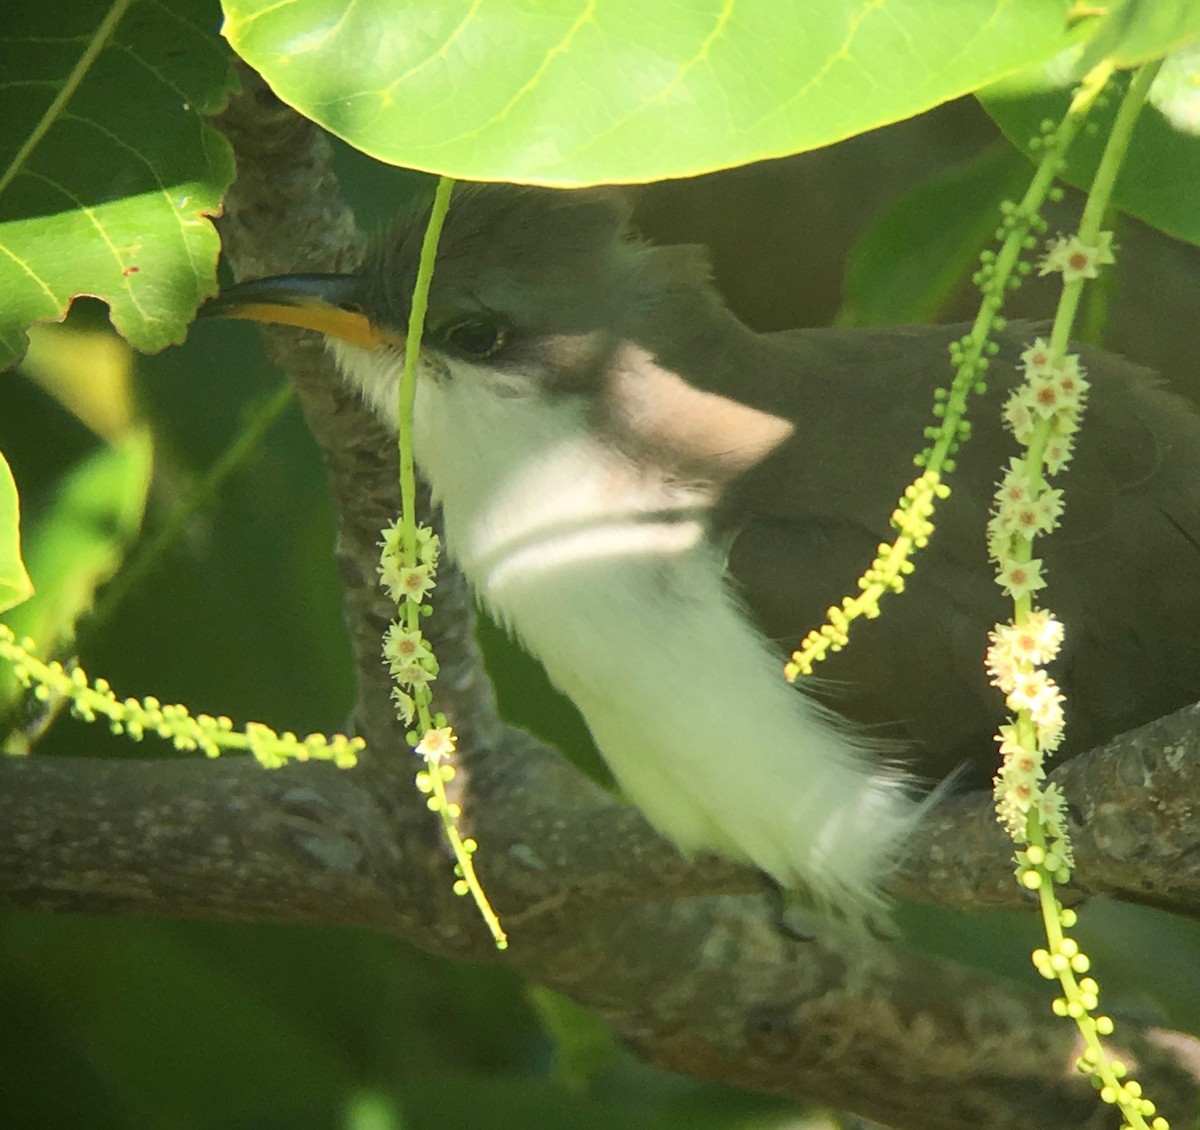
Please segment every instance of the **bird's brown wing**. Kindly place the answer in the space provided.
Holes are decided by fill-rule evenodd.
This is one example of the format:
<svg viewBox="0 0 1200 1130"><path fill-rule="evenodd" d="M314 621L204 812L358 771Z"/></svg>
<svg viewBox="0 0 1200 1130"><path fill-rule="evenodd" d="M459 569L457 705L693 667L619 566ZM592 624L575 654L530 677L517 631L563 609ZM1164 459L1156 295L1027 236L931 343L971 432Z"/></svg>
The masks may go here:
<svg viewBox="0 0 1200 1130"><path fill-rule="evenodd" d="M1147 373L1111 355L1092 353L1085 357L1093 387L1075 461L1056 483L1067 491L1064 527L1038 546L1051 579L1040 600L1067 624L1068 644L1055 670L1069 698L1068 752L1076 752L1200 696L1200 419L1186 402L1159 389ZM825 610L850 591L881 540L891 540L888 517L901 490L915 475L911 457L922 445L934 388L947 380L946 347L956 328L914 327L870 332L800 331L778 337L796 351L795 375L750 394L797 424L793 437L728 487L719 519L730 535L729 572L764 632L786 649L824 618ZM856 625L852 645L823 664L810 692L874 732L907 742L916 771L937 778L964 761L984 772L995 760L991 735L1006 711L982 670L987 630L1011 614L987 563L984 529L994 484L1017 448L999 424L999 409L1014 380L1019 341L1012 336L994 363L988 391L971 409L975 436L960 454L951 497L939 506L935 533L903 595L886 599L882 617Z"/></svg>

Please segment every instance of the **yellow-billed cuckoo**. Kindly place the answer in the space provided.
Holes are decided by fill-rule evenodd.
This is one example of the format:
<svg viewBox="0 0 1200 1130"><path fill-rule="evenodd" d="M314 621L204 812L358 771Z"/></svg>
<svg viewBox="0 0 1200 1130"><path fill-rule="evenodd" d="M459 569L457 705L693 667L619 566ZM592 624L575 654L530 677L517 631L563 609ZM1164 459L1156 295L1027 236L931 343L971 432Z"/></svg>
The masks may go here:
<svg viewBox="0 0 1200 1130"><path fill-rule="evenodd" d="M918 783L939 779L964 762L990 773L1004 703L983 672L987 630L1009 615L987 560L984 527L996 478L1016 449L998 420L1021 340L1009 330L1003 337L936 531L906 590L798 691L782 679L781 649L821 621L889 536L888 516L922 445L934 389L948 381L947 346L961 326L754 333L724 307L697 248L649 246L631 234L627 210L613 194L472 186L456 190L439 249L416 388L414 455L443 509L447 546L486 607L542 662L553 681L575 702L625 793L678 847L750 861L780 881L853 913L870 907L921 811ZM1043 546L1052 581L1046 600L1066 623L1067 645L1056 671L1068 697L1068 754L1198 697L1200 671L1200 418L1130 363L1095 352L1084 354L1094 391L1066 486L1066 522ZM390 425L425 216L417 211L373 247L357 275L286 277L239 284L206 311L324 331L346 376Z"/></svg>

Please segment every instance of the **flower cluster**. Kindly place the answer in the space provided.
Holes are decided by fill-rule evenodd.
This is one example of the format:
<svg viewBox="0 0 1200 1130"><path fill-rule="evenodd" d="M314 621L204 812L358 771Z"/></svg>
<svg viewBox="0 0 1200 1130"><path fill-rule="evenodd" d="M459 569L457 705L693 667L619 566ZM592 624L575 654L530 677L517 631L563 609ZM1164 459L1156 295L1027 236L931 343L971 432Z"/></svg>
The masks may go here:
<svg viewBox="0 0 1200 1130"><path fill-rule="evenodd" d="M1062 735L1062 694L1041 668L1061 647L1063 630L1048 614L1033 607L1033 594L1043 588L1042 563L1033 556L1033 539L1057 523L1063 500L1044 480L1068 464L1088 386L1078 359L1065 353L1083 285L1113 260L1112 234L1099 230L1141 107L1159 67L1154 61L1137 69L1121 101L1089 191L1077 234L1051 240L1039 265L1040 274L1061 273L1063 285L1049 341L1038 339L1022 356L1027 381L1005 403L1004 420L1025 451L1022 460L1013 462L998 491L989 531L989 552L997 567L999 584L1014 598L1014 622L995 628L988 656L988 672L1015 714L997 735L1005 763L996 781L996 810L1016 843L1017 880L1027 889L1036 892L1048 944L1032 954L1040 975L1059 982L1064 993L1052 1002L1055 1014L1073 1019L1085 1046L1076 1067L1090 1078L1103 1102L1119 1107L1123 1126L1145 1130L1168 1130L1167 1124L1122 1063L1111 1058L1101 1042L1115 1030L1111 1017L1099 1014L1099 985L1089 974L1090 963L1069 933L1077 918L1055 895L1055 886L1069 881L1072 864L1063 797L1054 786L1044 786L1043 754L1057 747ZM1067 146L1080 128L1097 129L1085 120L1090 107L1104 103L1113 67L1109 62L1091 69L1080 83L1060 124L1046 121L1030 146L1044 153L1035 178L1056 176L1062 169Z"/></svg>
<svg viewBox="0 0 1200 1130"><path fill-rule="evenodd" d="M1005 423L1025 452L1012 460L997 489L988 527L988 550L996 568L996 581L1016 605L1016 619L993 630L987 655L989 678L1004 694L1013 717L996 735L1003 761L995 783L996 811L1017 843L1028 843L1028 823L1032 816L1046 831L1060 864L1049 873L1065 879L1071 863L1062 796L1055 785L1044 785L1043 757L1060 746L1064 730L1063 694L1044 668L1057 655L1063 640L1063 625L1047 612L1033 607L1033 596L1046 586L1042 561L1032 555L1033 540L1058 525L1063 511L1063 492L1047 484L1046 477L1062 470L1069 461L1089 385L1077 355L1061 355L1040 337L1020 355L1025 381L1011 393L1003 409ZM1018 867L1022 882L1029 886L1028 868Z"/></svg>
<svg viewBox="0 0 1200 1130"><path fill-rule="evenodd" d="M432 699L430 684L437 676L439 670L437 660L419 628L415 626L417 615L396 620L388 628L384 636L382 653L395 684L391 694L399 717L409 726L427 715ZM440 546L439 537L428 527L416 527L413 533L413 560L406 560L402 520L398 519L383 530L379 571L381 582L391 598L400 607L415 606L420 616L430 611L426 598L433 589ZM410 736L411 743L417 746L421 735Z"/></svg>
<svg viewBox="0 0 1200 1130"><path fill-rule="evenodd" d="M279 733L260 723L252 722L239 731L227 716L192 715L184 705L164 704L152 696L119 699L105 679L90 680L78 665L68 670L61 662L37 659L35 642L27 638L18 641L9 627L0 624L0 657L12 664L15 675L41 702L66 699L73 714L88 722L106 718L112 731L140 742L148 733L172 742L180 751L200 751L211 758L228 751L247 751L266 768L277 768L290 761L329 760L340 768L352 768L365 744L362 738L336 734L330 737L317 733L301 738L291 732Z"/></svg>
<svg viewBox="0 0 1200 1130"><path fill-rule="evenodd" d="M970 437L971 428L965 412L971 395L984 393L990 360L999 350L990 333L1006 328L1002 311L1007 294L1016 289L1032 267L1021 256L1033 249L1047 225L1038 210L1044 198L1061 200L1062 190L1050 183L1061 159L1058 149L1067 135L1051 123L1038 143L1047 149L1034 182L1020 202L1003 201L1001 221L994 234L1001 248L981 252L979 269L972 276L984 296L973 330L951 344L948 350L955 375L949 388L936 390L932 413L937 422L924 429L927 446L913 457L922 474L907 487L890 519L898 537L878 547L875 558L858 580L859 595L847 597L827 610L825 623L805 636L784 667L785 678L793 682L801 675L812 674L815 664L848 644L850 627L858 617L873 618L880 614L880 600L890 592L900 593L914 567L912 556L927 545L934 530L932 518L937 502L949 497L950 488L944 477L953 473L958 450Z"/></svg>
<svg viewBox="0 0 1200 1130"><path fill-rule="evenodd" d="M418 526L413 530L415 563L406 563L402 520L398 519L384 529L380 545L382 550L379 571L381 582L397 606L408 600L420 605L433 588L440 549L440 538L427 526Z"/></svg>
<svg viewBox="0 0 1200 1130"><path fill-rule="evenodd" d="M454 893L460 896L473 895L499 949L507 948L507 937L478 880L472 858L479 847L474 838L460 834L461 805L448 796L447 787L458 775L453 760L458 740L443 714L433 712L431 682L437 677L440 667L431 647L418 626L420 618L432 612L427 598L434 586L441 541L429 527L407 527L402 516L383 530L379 570L380 581L398 608L399 618L387 627L381 650L395 684L391 694L399 718L408 726L407 739L424 764L416 776L416 788L425 795L427 808L440 817L444 834L456 859Z"/></svg>
<svg viewBox="0 0 1200 1130"><path fill-rule="evenodd" d="M912 551L925 548L934 530L932 516L936 501L949 497L950 489L935 470L926 469L905 491L891 517L891 524L900 536L894 543L881 543L877 548L877 555L858 580L859 596L843 598L841 605L828 607L825 622L820 628L810 631L783 669L789 682L804 674L811 674L815 663L823 659L828 652L841 650L849 641L849 625L858 617L874 618L880 614L879 600L888 592L900 593L904 590L906 577L913 572Z"/></svg>
<svg viewBox="0 0 1200 1130"><path fill-rule="evenodd" d="M1092 1036L1075 1062L1076 1070L1093 1077L1103 1103L1120 1106L1123 1112L1134 1111L1153 1130L1168 1130L1168 1123L1157 1112L1156 1105L1144 1095L1141 1086L1136 1079L1130 1078L1127 1066L1121 1060L1108 1060L1097 1039L1111 1036L1115 1029L1113 1017L1099 1012L1100 988L1096 979L1087 975L1091 967L1090 960L1073 938L1063 933L1047 948L1038 948L1031 953L1032 961L1040 976L1050 981L1057 980L1065 985L1066 992L1052 1001L1052 1010L1057 1016L1085 1022ZM1056 869L1051 854L1032 844L1022 855L1026 858L1031 874L1038 868ZM1069 908L1060 908L1059 919L1065 932L1077 924L1076 912Z"/></svg>

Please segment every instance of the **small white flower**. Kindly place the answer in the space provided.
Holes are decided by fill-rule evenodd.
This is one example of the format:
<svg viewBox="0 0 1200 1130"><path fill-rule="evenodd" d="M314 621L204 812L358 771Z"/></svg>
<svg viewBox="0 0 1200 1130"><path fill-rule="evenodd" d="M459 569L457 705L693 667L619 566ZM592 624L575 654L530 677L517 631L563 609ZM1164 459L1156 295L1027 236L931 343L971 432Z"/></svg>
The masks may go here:
<svg viewBox="0 0 1200 1130"><path fill-rule="evenodd" d="M414 750L428 761L439 761L454 751L456 747L456 737L450 727L435 727L427 730Z"/></svg>
<svg viewBox="0 0 1200 1130"><path fill-rule="evenodd" d="M1096 245L1085 244L1076 233L1068 237L1059 237L1049 243L1046 253L1039 263L1039 274L1044 275L1055 272L1062 272L1065 282L1097 278L1100 267L1114 262L1111 244L1112 232L1099 232Z"/></svg>
<svg viewBox="0 0 1200 1130"><path fill-rule="evenodd" d="M1000 562L1000 569L997 575L997 582L1008 596L1014 599L1019 599L1045 587L1046 582L1041 573L1042 563L1040 559L1032 559L1026 563L1009 560Z"/></svg>

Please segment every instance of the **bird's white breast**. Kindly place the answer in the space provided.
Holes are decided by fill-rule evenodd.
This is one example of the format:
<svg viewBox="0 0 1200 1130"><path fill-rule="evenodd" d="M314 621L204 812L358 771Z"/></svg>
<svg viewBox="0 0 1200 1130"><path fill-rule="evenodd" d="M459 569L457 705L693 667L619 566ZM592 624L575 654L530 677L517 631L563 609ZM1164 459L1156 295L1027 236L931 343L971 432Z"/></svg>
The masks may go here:
<svg viewBox="0 0 1200 1130"><path fill-rule="evenodd" d="M635 465L595 437L577 400L495 396L469 371L417 387L415 455L443 507L448 547L485 605L541 660L553 681L575 702L624 791L652 823L686 852L711 851L753 863L787 886L805 886L824 901L856 914L878 901L878 883L893 864L917 813L899 774L881 766L845 726L783 681L780 661L744 615L726 582L721 551L706 538L710 498L704 489L674 483Z"/></svg>

